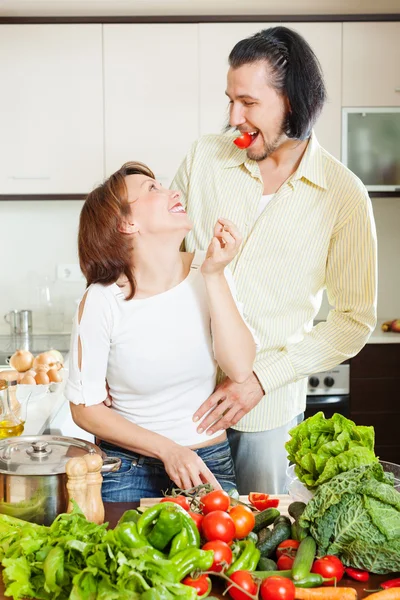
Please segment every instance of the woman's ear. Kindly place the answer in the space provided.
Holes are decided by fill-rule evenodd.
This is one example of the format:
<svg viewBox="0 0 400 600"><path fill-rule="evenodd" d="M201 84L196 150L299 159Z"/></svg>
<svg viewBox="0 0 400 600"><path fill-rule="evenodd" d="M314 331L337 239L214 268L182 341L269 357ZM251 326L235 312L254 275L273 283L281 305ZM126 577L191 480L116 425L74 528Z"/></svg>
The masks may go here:
<svg viewBox="0 0 400 600"><path fill-rule="evenodd" d="M118 231L124 234L134 234L139 232L139 227L134 223L130 223L129 220L124 220L119 223L118 227Z"/></svg>

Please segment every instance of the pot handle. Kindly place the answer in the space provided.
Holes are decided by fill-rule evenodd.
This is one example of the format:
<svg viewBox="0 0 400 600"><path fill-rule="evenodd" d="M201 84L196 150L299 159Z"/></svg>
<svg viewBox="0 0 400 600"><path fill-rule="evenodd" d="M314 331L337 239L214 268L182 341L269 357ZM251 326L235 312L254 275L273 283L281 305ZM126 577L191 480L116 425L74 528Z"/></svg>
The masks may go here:
<svg viewBox="0 0 400 600"><path fill-rule="evenodd" d="M118 471L120 469L121 463L122 462L120 458L116 457L108 457L106 456L103 460L103 465L101 469L101 473L105 473Z"/></svg>

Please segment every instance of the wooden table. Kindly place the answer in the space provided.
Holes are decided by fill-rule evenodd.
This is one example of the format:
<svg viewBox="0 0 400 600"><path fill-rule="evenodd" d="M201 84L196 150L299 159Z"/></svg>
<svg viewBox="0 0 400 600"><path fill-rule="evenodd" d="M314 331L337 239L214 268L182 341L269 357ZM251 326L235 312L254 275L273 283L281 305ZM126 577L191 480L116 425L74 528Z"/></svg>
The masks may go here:
<svg viewBox="0 0 400 600"><path fill-rule="evenodd" d="M356 589L358 594L358 599L366 598L370 595L363 590L366 589L378 589L380 582L395 577L400 577L399 573L391 575L371 575L369 581L365 583L359 583L349 579L343 579L339 586L352 587ZM137 503L105 503L105 515L110 527L112 528L116 526L118 520L125 510L137 507ZM222 596L223 587L218 582L213 589L212 594L215 597L221 600L226 600L231 598L228 595ZM4 597L4 589L2 580L0 578L0 600L7 600L8 597ZM284 509L287 504L286 497L282 499L282 512L286 512Z"/></svg>

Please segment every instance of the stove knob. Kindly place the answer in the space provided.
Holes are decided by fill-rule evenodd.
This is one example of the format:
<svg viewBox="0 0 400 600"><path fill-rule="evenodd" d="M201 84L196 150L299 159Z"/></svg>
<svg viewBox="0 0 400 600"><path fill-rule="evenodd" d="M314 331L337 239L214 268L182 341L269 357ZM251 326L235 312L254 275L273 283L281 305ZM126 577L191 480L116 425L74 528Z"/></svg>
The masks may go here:
<svg viewBox="0 0 400 600"><path fill-rule="evenodd" d="M324 383L326 387L331 387L333 386L335 382L333 378L331 377L327 377L324 379Z"/></svg>
<svg viewBox="0 0 400 600"><path fill-rule="evenodd" d="M320 384L319 379L316 377L310 377L309 379L309 383L310 387L315 388Z"/></svg>

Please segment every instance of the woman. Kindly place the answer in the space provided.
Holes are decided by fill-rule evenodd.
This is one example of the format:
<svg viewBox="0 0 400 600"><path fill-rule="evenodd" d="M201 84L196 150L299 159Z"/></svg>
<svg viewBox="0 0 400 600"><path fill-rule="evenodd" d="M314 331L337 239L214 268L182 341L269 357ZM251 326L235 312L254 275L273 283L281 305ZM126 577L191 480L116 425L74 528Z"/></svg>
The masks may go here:
<svg viewBox="0 0 400 600"><path fill-rule="evenodd" d="M167 190L157 183L151 170L143 164L132 162L124 165L105 182L88 195L81 213L79 231L79 255L81 268L87 280L88 287L77 312L72 333L70 374L66 389L74 422L101 440L101 447L109 456L118 456L123 460L120 471L104 475L102 495L105 501L137 501L142 497L154 497L172 486L187 489L205 482L226 489L235 488L235 473L225 430L209 435L197 433L192 417L197 408L215 389L217 363L232 380L242 382L251 374L255 353L254 337L242 317L230 289L231 274L225 268L237 253L240 245L239 233L233 224L223 218L216 224L214 234L207 252L180 253L181 242L192 226L179 200L179 192ZM113 401L110 409L105 403L108 394L107 385Z"/></svg>

